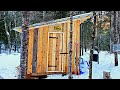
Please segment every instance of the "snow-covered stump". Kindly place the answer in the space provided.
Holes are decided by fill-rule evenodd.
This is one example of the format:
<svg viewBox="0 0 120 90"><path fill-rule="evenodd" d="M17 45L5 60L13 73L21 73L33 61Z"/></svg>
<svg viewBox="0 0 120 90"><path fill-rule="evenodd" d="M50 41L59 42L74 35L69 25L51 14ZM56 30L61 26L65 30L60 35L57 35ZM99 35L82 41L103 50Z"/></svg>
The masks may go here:
<svg viewBox="0 0 120 90"><path fill-rule="evenodd" d="M111 79L110 72L108 71L103 71L103 79Z"/></svg>

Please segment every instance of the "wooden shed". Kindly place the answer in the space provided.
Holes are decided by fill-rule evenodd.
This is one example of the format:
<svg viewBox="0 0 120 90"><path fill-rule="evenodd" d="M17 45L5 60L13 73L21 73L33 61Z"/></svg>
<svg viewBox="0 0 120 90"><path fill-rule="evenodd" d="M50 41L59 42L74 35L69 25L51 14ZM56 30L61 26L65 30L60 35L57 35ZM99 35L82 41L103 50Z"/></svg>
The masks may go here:
<svg viewBox="0 0 120 90"><path fill-rule="evenodd" d="M69 62L68 64L69 56L69 48L70 30L70 18L68 17L66 18L64 18L47 22L40 23L34 24L29 26L29 38L28 53L27 74L58 74L56 73L63 74L68 74ZM80 50L80 24L87 20L87 19L91 18L92 14L93 13L86 13L84 14L73 16L73 29L72 46L72 72L78 72L78 65ZM12 30L14 30L20 32L22 31L21 27L17 27Z"/></svg>

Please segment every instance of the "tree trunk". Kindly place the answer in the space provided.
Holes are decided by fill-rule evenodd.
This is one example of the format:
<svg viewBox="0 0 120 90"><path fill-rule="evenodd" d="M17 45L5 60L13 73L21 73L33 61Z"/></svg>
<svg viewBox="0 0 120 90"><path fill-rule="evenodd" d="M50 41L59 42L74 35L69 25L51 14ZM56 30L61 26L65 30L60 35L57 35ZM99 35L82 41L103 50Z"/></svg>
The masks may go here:
<svg viewBox="0 0 120 90"><path fill-rule="evenodd" d="M118 17L118 11L111 11L111 30L113 34L113 39L112 37L113 43L113 44L117 44L118 42L118 37L117 39L118 35L117 33L119 33L117 31L118 27L117 29L118 24L117 26L118 22L118 19L117 21ZM118 66L118 57L117 52L114 52L115 62L115 66Z"/></svg>
<svg viewBox="0 0 120 90"><path fill-rule="evenodd" d="M1 53L1 42L0 44L0 55Z"/></svg>
<svg viewBox="0 0 120 90"><path fill-rule="evenodd" d="M87 50L87 30L85 30L84 35L85 33L84 37L85 35L85 41L84 39L85 47L85 53ZM86 27L87 27L87 26L86 25Z"/></svg>
<svg viewBox="0 0 120 90"><path fill-rule="evenodd" d="M21 40L22 38L21 44L22 42L21 48L22 50L21 51L20 64L20 77L21 79L25 79L27 74L27 65L28 51L28 40L29 36L28 38L29 30L28 32L29 28L29 11L23 11L22 14L22 23L23 21L22 30L22 36Z"/></svg>
<svg viewBox="0 0 120 90"><path fill-rule="evenodd" d="M109 29L110 37L109 41L110 40L109 46L110 44L110 50L109 50L111 54L112 52L112 40L111 42L112 36L111 29ZM111 27L111 23L110 21L110 25Z"/></svg>
<svg viewBox="0 0 120 90"><path fill-rule="evenodd" d="M99 63L99 53L101 49L100 50L100 46L101 42L100 44L101 36L101 29L102 19L101 21L102 17L102 11L99 11L99 15L100 21L98 22L99 24L96 31L97 31L98 41L97 40L98 44L98 65Z"/></svg>
<svg viewBox="0 0 120 90"><path fill-rule="evenodd" d="M101 42L101 29L102 19L101 21L102 17L102 12L101 10L99 15L100 19L99 28L98 26L99 29L99 33L98 31L99 36L98 41L98 48L100 52L101 49L100 44L101 44L100 40Z"/></svg>
<svg viewBox="0 0 120 90"><path fill-rule="evenodd" d="M99 49L100 46L100 34L98 37L98 44L97 45Z"/></svg>
<svg viewBox="0 0 120 90"><path fill-rule="evenodd" d="M89 66L89 79L92 79L92 65L93 55L94 43L95 36L96 26L96 11L93 11L94 23L94 25L92 33L92 47L90 51L90 55Z"/></svg>
<svg viewBox="0 0 120 90"><path fill-rule="evenodd" d="M116 14L115 23L116 21L115 26L115 32L114 30L115 34L115 38L114 36L115 39L114 44L117 44L118 40L117 37L117 24L118 22L117 18L118 20L117 13L119 11L116 11ZM115 60L115 66L118 66L118 53L116 52L114 52Z"/></svg>
<svg viewBox="0 0 120 90"><path fill-rule="evenodd" d="M11 47L10 42L11 44L10 39L10 34L9 34L7 25L6 20L6 13L4 11L4 22L6 35L7 35L8 45L9 55L11 52Z"/></svg>
<svg viewBox="0 0 120 90"><path fill-rule="evenodd" d="M2 37L2 33L0 31L0 55L1 53L1 49L2 39L1 35Z"/></svg>
<svg viewBox="0 0 120 90"><path fill-rule="evenodd" d="M96 18L96 30L95 34L96 42L97 44L98 42L98 38L97 40L98 34L98 15ZM95 45L97 46L99 44ZM97 13L97 12L96 11L96 13Z"/></svg>
<svg viewBox="0 0 120 90"><path fill-rule="evenodd" d="M120 43L120 32L119 34L119 45Z"/></svg>
<svg viewBox="0 0 120 90"><path fill-rule="evenodd" d="M82 24L80 24L80 56L83 54L81 54L82 42L81 44L82 40Z"/></svg>
<svg viewBox="0 0 120 90"><path fill-rule="evenodd" d="M45 19L46 11L43 11L43 21L45 21Z"/></svg>
<svg viewBox="0 0 120 90"><path fill-rule="evenodd" d="M12 32L11 27L11 22L10 20L9 24L8 28L9 26L9 33L11 37L11 30ZM10 47L10 51L11 53L12 45L11 40L10 43L11 44ZM11 39L11 38L10 37L10 39Z"/></svg>
<svg viewBox="0 0 120 90"><path fill-rule="evenodd" d="M117 18L118 22L118 33L119 43L120 45L120 11L118 11L118 20Z"/></svg>
<svg viewBox="0 0 120 90"><path fill-rule="evenodd" d="M81 35L81 39L82 41L81 40L82 46L82 56L83 54L84 47L83 38L83 26L82 29L80 30L82 30Z"/></svg>
<svg viewBox="0 0 120 90"><path fill-rule="evenodd" d="M90 36L88 35L87 36L87 48L90 49ZM86 30L88 31L87 34L88 34L88 32L90 31Z"/></svg>
<svg viewBox="0 0 120 90"><path fill-rule="evenodd" d="M111 37L110 40L110 53L112 52L111 48L112 50L111 43Z"/></svg>
<svg viewBox="0 0 120 90"><path fill-rule="evenodd" d="M86 40L85 42L85 53L87 49L86 44Z"/></svg>
<svg viewBox="0 0 120 90"><path fill-rule="evenodd" d="M17 32L15 30L15 36L14 43L15 41L14 48L14 52L18 51L17 50Z"/></svg>
<svg viewBox="0 0 120 90"><path fill-rule="evenodd" d="M14 43L15 41L14 48L14 52L18 51L17 50L17 32L15 30L15 36ZM17 26L16 23L16 13L15 16L15 20L14 18L15 28Z"/></svg>
<svg viewBox="0 0 120 90"><path fill-rule="evenodd" d="M73 17L73 13L74 12L70 11L70 36L69 49L69 77L67 78L72 79L73 78L72 75L72 36L73 32L72 29Z"/></svg>

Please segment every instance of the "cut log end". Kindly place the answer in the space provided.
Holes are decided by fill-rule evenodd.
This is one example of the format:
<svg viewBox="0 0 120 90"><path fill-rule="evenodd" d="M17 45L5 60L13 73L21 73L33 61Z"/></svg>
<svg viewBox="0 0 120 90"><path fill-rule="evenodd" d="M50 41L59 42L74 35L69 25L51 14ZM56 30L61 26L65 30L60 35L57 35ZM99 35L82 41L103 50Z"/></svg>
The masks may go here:
<svg viewBox="0 0 120 90"><path fill-rule="evenodd" d="M103 71L103 79L111 79L110 72L106 71Z"/></svg>

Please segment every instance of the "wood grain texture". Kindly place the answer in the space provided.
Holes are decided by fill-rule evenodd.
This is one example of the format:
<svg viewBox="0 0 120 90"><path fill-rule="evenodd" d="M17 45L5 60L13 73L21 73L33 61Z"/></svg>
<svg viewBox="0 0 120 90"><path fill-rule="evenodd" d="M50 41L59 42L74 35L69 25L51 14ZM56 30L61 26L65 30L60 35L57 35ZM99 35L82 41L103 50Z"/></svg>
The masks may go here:
<svg viewBox="0 0 120 90"><path fill-rule="evenodd" d="M42 73L42 37L43 33L42 35L43 29L44 28L40 27L38 33L38 45L37 58L37 68L36 73L39 73L37 74Z"/></svg>
<svg viewBox="0 0 120 90"><path fill-rule="evenodd" d="M30 29L32 30L29 30L29 38L28 51L28 59L27 68L28 66L27 70L27 74L31 74L32 72L32 64L33 52L33 48L34 34L34 29Z"/></svg>
<svg viewBox="0 0 120 90"><path fill-rule="evenodd" d="M38 28L37 28L35 29L34 30L34 36L33 49L33 53L32 66L32 73L36 73L36 69L37 61L37 51L38 47L37 49L38 43Z"/></svg>

